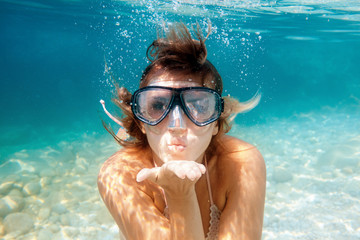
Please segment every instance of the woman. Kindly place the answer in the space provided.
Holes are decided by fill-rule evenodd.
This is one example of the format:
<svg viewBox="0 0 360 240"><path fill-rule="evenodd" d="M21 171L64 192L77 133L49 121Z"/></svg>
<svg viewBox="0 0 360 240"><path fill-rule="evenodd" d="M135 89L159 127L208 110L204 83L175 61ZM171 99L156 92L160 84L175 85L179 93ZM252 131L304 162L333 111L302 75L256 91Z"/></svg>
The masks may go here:
<svg viewBox="0 0 360 240"><path fill-rule="evenodd" d="M125 238L133 240L158 239L184 240L217 239L261 239L265 195L266 173L264 161L258 150L250 144L236 138L224 135L230 130L229 124L235 114L254 108L260 99L259 94L246 103L241 103L230 97L221 98L222 86L222 79L213 65L206 59L207 51L204 43L206 39L202 35L198 27L195 31L198 40L193 40L185 24L176 24L170 27L165 37L160 37L151 44L147 52L147 56L151 62L144 72L140 81L140 89L131 94L124 88L117 88L117 97L115 101L126 116L119 121L130 137L126 139L120 138L107 128L116 140L124 147L108 159L101 168L98 178L98 186L102 198Z"/></svg>

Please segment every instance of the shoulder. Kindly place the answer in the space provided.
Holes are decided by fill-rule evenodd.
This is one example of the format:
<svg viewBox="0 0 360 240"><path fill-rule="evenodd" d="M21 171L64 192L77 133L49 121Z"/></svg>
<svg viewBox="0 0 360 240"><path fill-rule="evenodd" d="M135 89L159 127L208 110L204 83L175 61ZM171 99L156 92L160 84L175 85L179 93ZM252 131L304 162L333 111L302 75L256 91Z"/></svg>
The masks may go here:
<svg viewBox="0 0 360 240"><path fill-rule="evenodd" d="M245 151L250 150L256 148L253 145L235 137L224 135L218 142L218 149L226 153L232 153Z"/></svg>
<svg viewBox="0 0 360 240"><path fill-rule="evenodd" d="M262 223L264 208L266 181L266 169L264 160L261 154L256 147L237 138L227 136L222 139L222 144L219 145L217 168L221 170L223 178L223 189L225 197L225 202L221 217L222 219L220 224L219 237L222 239L234 239L238 238L245 239L261 239ZM242 226L235 229L229 226Z"/></svg>
<svg viewBox="0 0 360 240"><path fill-rule="evenodd" d="M240 162L245 163L243 162L259 161L263 160L262 156L258 149L253 145L242 140L231 136L227 136L225 135L220 139L219 144L217 148L217 154L220 158L224 158L227 159L227 162Z"/></svg>
<svg viewBox="0 0 360 240"><path fill-rule="evenodd" d="M102 179L106 178L110 176L118 175L122 173L125 166L127 166L131 165L130 162L131 162L129 158L130 158L129 154L125 149L121 149L106 160L103 164L100 170L98 177L98 179ZM134 168L133 166L131 170L135 170ZM131 160L136 162L136 159Z"/></svg>
<svg viewBox="0 0 360 240"><path fill-rule="evenodd" d="M98 186L101 194L109 188L114 187L118 185L121 185L116 187L124 187L136 184L136 175L141 169L145 167L149 167L150 162L147 161L147 149L131 149L123 148L114 154L106 160L100 169L98 176Z"/></svg>
<svg viewBox="0 0 360 240"><path fill-rule="evenodd" d="M225 136L221 139L221 143L218 149L218 158L217 167L222 168L223 172L229 181L229 185L233 185L234 183L246 180L247 181L252 179L255 177L261 179L265 182L266 175L266 171L265 162L259 150L253 145L237 138L229 136Z"/></svg>

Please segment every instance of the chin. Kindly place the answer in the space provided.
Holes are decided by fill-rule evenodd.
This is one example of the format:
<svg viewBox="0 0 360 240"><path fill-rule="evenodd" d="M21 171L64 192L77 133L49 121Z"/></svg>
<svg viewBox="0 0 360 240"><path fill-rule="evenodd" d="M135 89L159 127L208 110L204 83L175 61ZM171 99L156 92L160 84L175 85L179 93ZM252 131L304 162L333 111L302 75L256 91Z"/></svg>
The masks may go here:
<svg viewBox="0 0 360 240"><path fill-rule="evenodd" d="M184 160L192 160L188 155L183 153L184 152L169 152L169 154L168 152L164 158L164 160L168 160L167 161L163 161L165 162L169 161Z"/></svg>

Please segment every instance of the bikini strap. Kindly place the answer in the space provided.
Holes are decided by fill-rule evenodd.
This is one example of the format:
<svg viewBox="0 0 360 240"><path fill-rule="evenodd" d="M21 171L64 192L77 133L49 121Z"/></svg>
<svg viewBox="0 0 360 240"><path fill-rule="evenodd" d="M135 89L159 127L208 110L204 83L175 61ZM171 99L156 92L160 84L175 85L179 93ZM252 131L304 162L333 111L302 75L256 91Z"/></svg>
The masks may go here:
<svg viewBox="0 0 360 240"><path fill-rule="evenodd" d="M212 195L211 186L209 174L207 161L206 154L204 158L204 159L206 170L206 176L208 189L210 201L211 205L214 205L214 203Z"/></svg>

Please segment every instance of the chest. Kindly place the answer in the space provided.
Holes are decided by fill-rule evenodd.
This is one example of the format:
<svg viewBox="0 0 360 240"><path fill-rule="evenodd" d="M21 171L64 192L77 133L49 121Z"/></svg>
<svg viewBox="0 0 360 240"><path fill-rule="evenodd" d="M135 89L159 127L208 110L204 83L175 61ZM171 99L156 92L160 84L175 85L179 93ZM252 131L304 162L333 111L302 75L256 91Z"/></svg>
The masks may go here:
<svg viewBox="0 0 360 240"><path fill-rule="evenodd" d="M226 202L226 195L228 187L226 181L226 176L221 176L220 168L215 168L213 164L209 164L207 169L208 173L208 179L205 173L198 181L195 186L196 193L203 224L204 233L207 233L210 225L210 218L211 196L213 202L221 212L225 208ZM166 207L166 203L163 191L160 187L154 186L156 191L153 191L153 197L155 205L162 214Z"/></svg>
<svg viewBox="0 0 360 240"><path fill-rule="evenodd" d="M216 177L210 173L208 182L205 175L198 181L196 185L196 189L197 197L202 218L203 227L205 233L207 233L210 225L210 221L211 217L210 218L211 196L213 202L221 212L224 208L226 203L226 194L225 185L220 181L216 181Z"/></svg>

